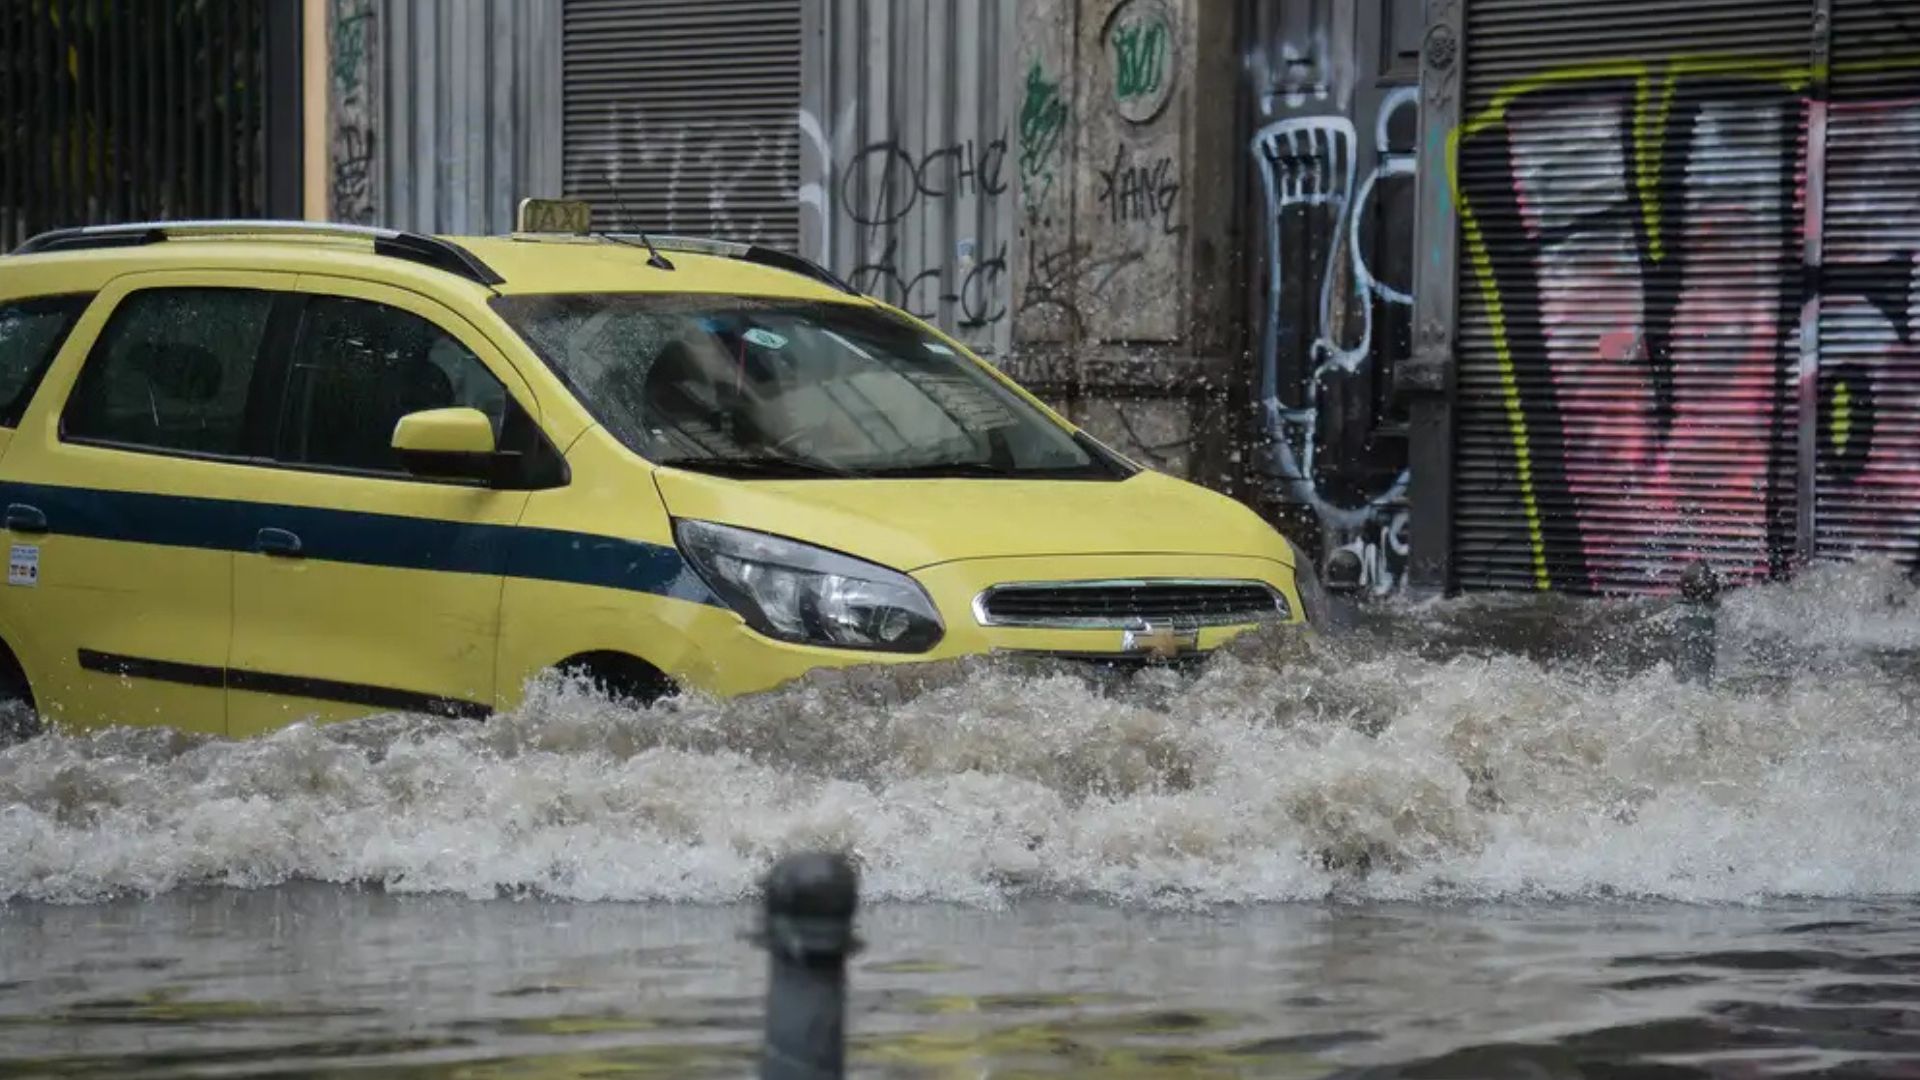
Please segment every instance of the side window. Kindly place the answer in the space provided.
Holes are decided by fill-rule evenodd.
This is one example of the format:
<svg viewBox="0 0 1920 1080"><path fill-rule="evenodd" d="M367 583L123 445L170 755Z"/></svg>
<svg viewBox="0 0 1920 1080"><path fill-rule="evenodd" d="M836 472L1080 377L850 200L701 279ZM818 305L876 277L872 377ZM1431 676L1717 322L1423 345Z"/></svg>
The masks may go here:
<svg viewBox="0 0 1920 1080"><path fill-rule="evenodd" d="M0 427L12 428L17 426L67 333L92 297L84 295L67 295L0 303Z"/></svg>
<svg viewBox="0 0 1920 1080"><path fill-rule="evenodd" d="M399 418L414 411L461 406L476 408L491 418L497 440L507 419L509 398L503 386L470 351L442 330L419 316L384 304L338 297L314 297L308 302L289 370L276 451L277 459L286 463L404 474L405 470L390 443Z"/></svg>
<svg viewBox="0 0 1920 1080"><path fill-rule="evenodd" d="M214 288L159 288L132 293L120 304L88 359L63 414L63 437L155 449L224 455L243 454L247 403L257 355L274 300L272 292Z"/></svg>

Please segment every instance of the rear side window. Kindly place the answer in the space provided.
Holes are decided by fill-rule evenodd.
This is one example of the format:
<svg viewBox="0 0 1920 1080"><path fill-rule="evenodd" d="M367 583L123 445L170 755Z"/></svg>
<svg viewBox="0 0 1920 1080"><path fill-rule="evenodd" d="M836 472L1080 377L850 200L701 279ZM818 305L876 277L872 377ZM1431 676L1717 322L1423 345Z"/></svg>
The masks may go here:
<svg viewBox="0 0 1920 1080"><path fill-rule="evenodd" d="M496 441L500 440L510 401L503 385L464 345L423 317L384 304L342 297L314 297L308 301L289 370L275 455L278 461L324 468L405 474L406 470L390 443L399 419L412 412L458 406L475 408L492 420Z"/></svg>
<svg viewBox="0 0 1920 1080"><path fill-rule="evenodd" d="M12 428L17 426L66 335L92 297L84 295L67 295L0 303L0 427Z"/></svg>
<svg viewBox="0 0 1920 1080"><path fill-rule="evenodd" d="M167 451L236 456L244 452L248 399L257 355L275 299L272 293L255 290L208 288L149 289L131 294L116 308L102 337L90 355L63 415L63 434L66 438Z"/></svg>

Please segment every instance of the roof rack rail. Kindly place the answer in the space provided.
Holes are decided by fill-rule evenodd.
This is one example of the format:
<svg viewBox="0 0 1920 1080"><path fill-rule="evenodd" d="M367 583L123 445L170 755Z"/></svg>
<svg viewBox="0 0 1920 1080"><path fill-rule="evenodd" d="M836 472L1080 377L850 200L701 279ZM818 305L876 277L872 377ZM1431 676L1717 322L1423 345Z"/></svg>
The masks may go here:
<svg viewBox="0 0 1920 1080"><path fill-rule="evenodd" d="M200 237L271 237L278 236L361 239L371 241L375 254L402 259L444 270L485 286L499 285L506 280L480 259L458 244L425 234L376 227L318 222L270 220L183 220L101 225L56 230L35 235L13 250L14 255L79 250L141 246L175 238Z"/></svg>
<svg viewBox="0 0 1920 1080"><path fill-rule="evenodd" d="M786 251L754 244L705 238L647 233L645 237L661 250L700 254L736 259L798 274L852 295L860 295L859 291L828 269L813 261ZM642 241L642 234L635 232L589 234L605 236L622 241Z"/></svg>

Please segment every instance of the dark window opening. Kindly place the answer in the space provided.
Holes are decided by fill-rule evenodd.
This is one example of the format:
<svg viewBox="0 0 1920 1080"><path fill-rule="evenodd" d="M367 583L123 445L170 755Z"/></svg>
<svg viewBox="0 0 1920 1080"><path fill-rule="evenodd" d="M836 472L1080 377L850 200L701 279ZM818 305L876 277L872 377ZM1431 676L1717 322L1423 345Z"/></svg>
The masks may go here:
<svg viewBox="0 0 1920 1080"><path fill-rule="evenodd" d="M0 304L0 427L12 428L18 425L46 372L74 324L91 299L88 295L64 295L30 299Z"/></svg>
<svg viewBox="0 0 1920 1080"><path fill-rule="evenodd" d="M308 302L288 372L275 451L276 459L285 463L360 471L403 474L407 471L391 443L399 419L413 412L454 407L473 407L490 418L497 442L504 434L510 399L503 385L467 347L424 318L385 304L339 297L314 297Z"/></svg>
<svg viewBox="0 0 1920 1080"><path fill-rule="evenodd" d="M209 288L149 289L131 294L119 306L89 358L64 412L62 432L69 439L198 454L238 456L244 453L247 404L256 360L275 295L255 290Z"/></svg>

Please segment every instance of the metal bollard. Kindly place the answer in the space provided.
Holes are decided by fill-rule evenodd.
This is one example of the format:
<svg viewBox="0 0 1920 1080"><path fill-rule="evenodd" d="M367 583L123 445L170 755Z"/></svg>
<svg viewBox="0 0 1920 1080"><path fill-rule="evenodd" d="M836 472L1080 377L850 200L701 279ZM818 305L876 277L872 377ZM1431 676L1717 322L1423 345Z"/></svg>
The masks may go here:
<svg viewBox="0 0 1920 1080"><path fill-rule="evenodd" d="M840 854L804 853L784 857L766 877L764 923L760 941L770 952L770 970L761 1076L765 1080L816 1080L843 1077L845 1052L846 962L860 948L852 926L858 899L858 875L852 864Z"/></svg>
<svg viewBox="0 0 1920 1080"><path fill-rule="evenodd" d="M1710 683L1713 677L1717 650L1717 603L1722 584L1710 565L1704 562L1694 562L1683 573L1679 584L1683 607L1675 626L1673 665L1676 677L1684 682Z"/></svg>

